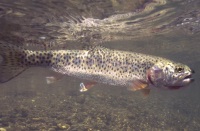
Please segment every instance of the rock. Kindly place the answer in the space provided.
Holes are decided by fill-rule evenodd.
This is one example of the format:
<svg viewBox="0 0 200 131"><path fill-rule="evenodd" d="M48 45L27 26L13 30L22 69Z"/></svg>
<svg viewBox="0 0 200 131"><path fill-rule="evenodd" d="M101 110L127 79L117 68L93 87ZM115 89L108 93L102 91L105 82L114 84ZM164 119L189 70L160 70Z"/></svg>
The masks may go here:
<svg viewBox="0 0 200 131"><path fill-rule="evenodd" d="M0 131L6 131L6 129L4 128L0 128Z"/></svg>
<svg viewBox="0 0 200 131"><path fill-rule="evenodd" d="M60 129L65 130L70 128L70 125L66 124L59 123L58 125L57 123L57 127Z"/></svg>

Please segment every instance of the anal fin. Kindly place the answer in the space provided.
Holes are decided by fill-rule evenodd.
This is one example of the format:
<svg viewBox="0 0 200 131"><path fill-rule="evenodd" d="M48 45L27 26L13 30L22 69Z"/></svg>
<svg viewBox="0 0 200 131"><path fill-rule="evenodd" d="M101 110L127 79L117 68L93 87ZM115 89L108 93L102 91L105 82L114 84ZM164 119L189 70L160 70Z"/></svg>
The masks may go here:
<svg viewBox="0 0 200 131"><path fill-rule="evenodd" d="M63 75L55 72L51 73L51 75L46 77L46 80L47 84L51 84L54 83L59 80L63 78Z"/></svg>
<svg viewBox="0 0 200 131"><path fill-rule="evenodd" d="M87 82L84 84L85 83L80 83L80 92L84 92L93 87L96 83L97 82Z"/></svg>

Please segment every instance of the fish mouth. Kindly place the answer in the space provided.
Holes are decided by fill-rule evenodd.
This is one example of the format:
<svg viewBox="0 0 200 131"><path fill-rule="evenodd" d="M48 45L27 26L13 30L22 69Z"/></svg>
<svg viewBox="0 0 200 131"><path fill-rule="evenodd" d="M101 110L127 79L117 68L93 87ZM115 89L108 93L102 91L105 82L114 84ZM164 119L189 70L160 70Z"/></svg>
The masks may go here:
<svg viewBox="0 0 200 131"><path fill-rule="evenodd" d="M190 83L194 81L194 78L192 78L192 74L190 74L186 76L182 79L180 86L179 84L172 86L168 86L168 89L176 90L188 85Z"/></svg>
<svg viewBox="0 0 200 131"><path fill-rule="evenodd" d="M192 75L187 75L189 76L184 77L184 79L188 79L192 78Z"/></svg>
<svg viewBox="0 0 200 131"><path fill-rule="evenodd" d="M193 82L194 80L194 78L192 78L192 74L185 76L183 80L183 82Z"/></svg>

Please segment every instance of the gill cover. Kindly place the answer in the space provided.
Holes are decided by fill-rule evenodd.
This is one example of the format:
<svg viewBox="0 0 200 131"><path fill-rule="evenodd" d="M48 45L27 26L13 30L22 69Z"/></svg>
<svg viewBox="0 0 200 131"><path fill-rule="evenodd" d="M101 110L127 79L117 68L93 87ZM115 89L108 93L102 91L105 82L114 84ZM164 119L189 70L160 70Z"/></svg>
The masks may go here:
<svg viewBox="0 0 200 131"><path fill-rule="evenodd" d="M164 75L162 67L163 66L162 63L158 63L156 64L147 71L147 78L149 82L150 83L154 86L157 86L155 87L161 86L164 82Z"/></svg>

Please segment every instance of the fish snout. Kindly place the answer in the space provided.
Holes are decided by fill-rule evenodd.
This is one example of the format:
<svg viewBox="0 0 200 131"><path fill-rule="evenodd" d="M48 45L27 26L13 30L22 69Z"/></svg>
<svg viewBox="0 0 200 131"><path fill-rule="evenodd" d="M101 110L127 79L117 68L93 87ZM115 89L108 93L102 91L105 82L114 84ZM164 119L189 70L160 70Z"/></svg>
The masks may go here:
<svg viewBox="0 0 200 131"><path fill-rule="evenodd" d="M191 71L194 75L195 72L194 69L191 69Z"/></svg>

